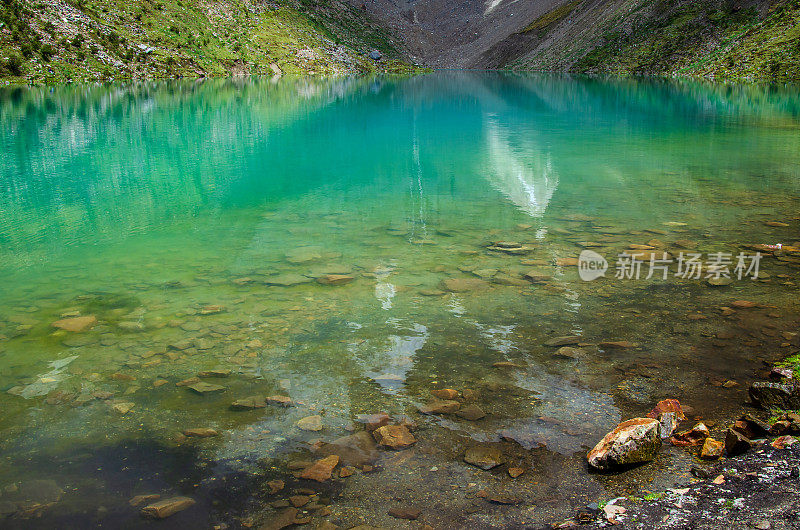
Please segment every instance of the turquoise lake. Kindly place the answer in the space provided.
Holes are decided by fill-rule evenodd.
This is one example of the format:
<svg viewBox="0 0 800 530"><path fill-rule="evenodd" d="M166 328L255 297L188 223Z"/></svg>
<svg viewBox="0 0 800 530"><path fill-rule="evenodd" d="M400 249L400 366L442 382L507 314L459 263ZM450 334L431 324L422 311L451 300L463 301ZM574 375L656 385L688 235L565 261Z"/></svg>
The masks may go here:
<svg viewBox="0 0 800 530"><path fill-rule="evenodd" d="M189 496L196 504L158 524L168 528L247 527L276 524L293 495L312 495L297 516L350 528L365 523L376 527L507 528L563 520L588 501L671 486L677 470L689 471L693 457L681 448L666 447L655 461L620 475L595 475L587 471L585 453L621 420L647 414L661 398L678 398L694 418L720 422L746 402L749 382L764 376L765 364L797 352L800 309L800 93L797 89L653 80L604 80L551 75L441 72L408 78L246 79L0 89L0 526L12 528L150 527L129 500L136 495ZM401 450L374 447L360 416L381 412L412 426L416 444ZM624 251L669 253L668 277L616 279L614 266ZM731 280L710 286L707 266L699 279L676 277L679 254L731 255ZM575 259L587 248L608 259L606 277L582 282ZM331 453L341 457L332 479L319 483L295 476L312 462ZM419 413L440 389L455 389L463 413ZM464 462L464 452L473 446L500 450L502 464L487 471ZM756 277L735 277L736 256L756 254L757 245L769 245ZM236 409L232 403L253 397L288 396L293 405ZM419 521L398 521L385 512L396 503L422 509ZM214 429L213 437L185 436L189 429ZM297 423L308 416L321 423L308 431ZM285 486L273 494L267 482L279 479ZM566 349L546 344L567 335ZM482 491L513 503L489 502Z"/></svg>

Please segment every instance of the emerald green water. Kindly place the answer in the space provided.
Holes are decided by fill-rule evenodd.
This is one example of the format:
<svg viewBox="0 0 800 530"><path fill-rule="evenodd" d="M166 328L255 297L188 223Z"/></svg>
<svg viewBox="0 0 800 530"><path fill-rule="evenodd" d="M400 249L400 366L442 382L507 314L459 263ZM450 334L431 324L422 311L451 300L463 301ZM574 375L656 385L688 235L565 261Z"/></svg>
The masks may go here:
<svg viewBox="0 0 800 530"><path fill-rule="evenodd" d="M565 518L583 501L668 484L671 470L687 471L691 456L670 447L653 463L613 478L586 473L584 453L621 419L646 414L658 399L677 397L703 418L722 418L745 400L748 382L762 375L763 363L797 351L797 254L765 257L760 281L738 280L726 287L711 287L702 280L616 280L613 259L629 245L656 240L676 256L687 239L701 252L742 252L742 244L792 244L800 239L800 97L795 89L468 73L439 73L406 79L256 80L6 89L0 93L0 488L0 527L148 526L127 500L140 493L189 494L199 504L165 521L166 526L261 523L275 515L265 503L291 495L294 488L318 488L333 514L308 513L346 527L364 523L397 527L386 507L400 501L423 508L423 520L435 526L504 527ZM315 460L314 445L352 434L358 414L380 412L410 416L418 425L416 446L400 452L379 451L374 469L320 485L292 478L289 462ZM416 412L435 388L471 389L487 417L476 421ZM563 259L577 257L587 241L611 262L610 278L585 283ZM509 463L484 472L461 461L465 448L476 442L498 444ZM288 395L298 406L232 411L229 404L248 395ZM231 370L228 377L203 380L224 386L224 392L201 396L176 383L213 369ZM587 345L568 358L543 342L574 333ZM52 327L60 318L95 316L98 324L77 334ZM519 504L501 507L474 496L481 489L515 497ZM498 241L514 241L533 249L521 256L486 248ZM452 293L443 281L483 278L477 289ZM762 307L732 314L720 309L735 300L753 300ZM212 426L220 436L184 439L181 430ZM298 430L299 418L321 414L321 432ZM42 480L52 480L61 492L52 504L42 499ZM272 497L264 492L263 481L284 478L288 488ZM317 278L340 273L353 278L347 285L322 285ZM613 349L597 345L606 339L635 342L635 348ZM528 470L513 481L504 470L513 464ZM523 278L531 269L547 277L537 284ZM517 362L519 369L492 368L499 361ZM120 403L133 407L124 415L113 409Z"/></svg>

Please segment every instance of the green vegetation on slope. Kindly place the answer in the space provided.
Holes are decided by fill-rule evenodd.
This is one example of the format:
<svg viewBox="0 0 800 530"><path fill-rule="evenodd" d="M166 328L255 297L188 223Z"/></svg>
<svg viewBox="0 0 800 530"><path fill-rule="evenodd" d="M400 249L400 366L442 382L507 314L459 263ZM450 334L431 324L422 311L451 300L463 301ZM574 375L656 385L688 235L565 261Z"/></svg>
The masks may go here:
<svg viewBox="0 0 800 530"><path fill-rule="evenodd" d="M544 31L560 22L572 13L583 0L576 0L556 8L538 18L522 30L522 33L526 33L534 31Z"/></svg>
<svg viewBox="0 0 800 530"><path fill-rule="evenodd" d="M621 29L627 21L618 19L604 35L603 44L591 50L571 67L572 71L611 74L646 75L698 75L723 79L751 79L775 81L800 80L800 0L779 4L763 17L756 8L734 9L731 3L701 2L672 6L670 2L659 2L661 10L644 13L640 10L633 14L633 30L626 32Z"/></svg>
<svg viewBox="0 0 800 530"><path fill-rule="evenodd" d="M521 32L528 39L511 41L506 46L524 46L511 54L517 56L507 67L524 69L555 70L607 75L644 75L702 77L724 80L728 79L779 82L800 80L800 0L701 0L693 2L682 0L614 0L601 3L575 2L565 3L534 21Z"/></svg>
<svg viewBox="0 0 800 530"><path fill-rule="evenodd" d="M399 60L404 56L387 32L345 4L327 0L281 1L277 2L224 0L205 2L198 0L67 0L43 0L36 2L5 0L0 6L0 77L15 81L55 82L87 79L193 77L256 74L333 74L350 72L399 71L409 68ZM377 48L385 57L377 63L366 55Z"/></svg>

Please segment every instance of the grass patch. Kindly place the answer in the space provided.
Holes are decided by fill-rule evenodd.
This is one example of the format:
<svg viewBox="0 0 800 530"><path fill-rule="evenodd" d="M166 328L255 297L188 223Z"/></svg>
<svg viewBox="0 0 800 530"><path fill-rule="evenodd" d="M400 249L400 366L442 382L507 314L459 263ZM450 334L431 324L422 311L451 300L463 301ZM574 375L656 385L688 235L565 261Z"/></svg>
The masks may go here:
<svg viewBox="0 0 800 530"><path fill-rule="evenodd" d="M576 0L574 1L559 7L539 17L522 30L521 33L526 33L536 31L543 33L550 27L559 23L573 12L578 5L582 3L582 0Z"/></svg>

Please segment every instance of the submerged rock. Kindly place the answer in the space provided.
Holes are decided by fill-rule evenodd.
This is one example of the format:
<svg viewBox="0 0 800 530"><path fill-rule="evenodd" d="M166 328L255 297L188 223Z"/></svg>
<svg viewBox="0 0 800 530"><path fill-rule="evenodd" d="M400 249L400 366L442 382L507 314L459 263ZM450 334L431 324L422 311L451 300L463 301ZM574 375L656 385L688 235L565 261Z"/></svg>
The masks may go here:
<svg viewBox="0 0 800 530"><path fill-rule="evenodd" d="M141 510L141 514L146 517L159 519L163 519L182 511L194 505L196 502L192 499L188 497L172 497L172 498L161 500L146 506Z"/></svg>
<svg viewBox="0 0 800 530"><path fill-rule="evenodd" d="M317 461L302 471L298 476L303 479L314 480L318 482L325 482L331 478L333 470L339 462L339 457L335 455L331 455Z"/></svg>
<svg viewBox="0 0 800 530"><path fill-rule="evenodd" d="M328 274L317 278L317 282L324 285L330 285L335 286L348 284L354 280L354 277L352 276L341 274Z"/></svg>
<svg viewBox="0 0 800 530"><path fill-rule="evenodd" d="M446 291L455 292L455 293L472 291L487 288L490 284L482 279L476 278L451 278L443 281L442 286Z"/></svg>
<svg viewBox="0 0 800 530"><path fill-rule="evenodd" d="M582 340L582 336L562 336L558 337L555 337L548 340L544 343L545 346L556 347L567 346L579 344Z"/></svg>
<svg viewBox="0 0 800 530"><path fill-rule="evenodd" d="M97 324L98 320L94 315L86 315L88 316L83 316L61 319L52 323L51 326L70 332L80 332L88 330Z"/></svg>
<svg viewBox="0 0 800 530"><path fill-rule="evenodd" d="M299 274L291 273L287 273L269 277L264 282L265 284L271 286L277 286L288 287L312 282L311 278Z"/></svg>
<svg viewBox="0 0 800 530"><path fill-rule="evenodd" d="M234 401L231 405L232 410L247 410L261 408L266 408L266 400L261 396L253 396Z"/></svg>
<svg viewBox="0 0 800 530"><path fill-rule="evenodd" d="M297 423L297 427L302 430L315 432L320 431L323 429L322 417L318 415L313 415L300 419Z"/></svg>
<svg viewBox="0 0 800 530"><path fill-rule="evenodd" d="M423 414L447 414L456 412L460 407L461 403L451 400L435 400L417 409Z"/></svg>
<svg viewBox="0 0 800 530"><path fill-rule="evenodd" d="M198 394L202 395L222 392L226 389L224 386L218 385L202 382L198 382L187 386L187 388Z"/></svg>
<svg viewBox="0 0 800 530"><path fill-rule="evenodd" d="M210 428L192 428L183 430L183 435L189 437L198 437L203 438L217 436L219 435L219 432L214 429Z"/></svg>
<svg viewBox="0 0 800 530"><path fill-rule="evenodd" d="M472 404L463 407L456 411L456 415L466 420L471 421L476 421L485 417L486 415L482 409L476 405Z"/></svg>
<svg viewBox="0 0 800 530"><path fill-rule="evenodd" d="M386 425L376 429L373 433L374 438L378 444L394 449L401 449L409 447L416 443L416 439L406 427L402 425Z"/></svg>
<svg viewBox="0 0 800 530"><path fill-rule="evenodd" d="M650 461L655 457L662 445L660 433L661 425L657 420L650 418L633 418L619 424L614 430L609 433L587 454L587 459L590 466L600 470L607 470L622 466Z"/></svg>
<svg viewBox="0 0 800 530"><path fill-rule="evenodd" d="M498 446L475 445L467 449L464 456L464 461L470 464L478 467L484 470L488 470L503 464L505 460L502 452Z"/></svg>
<svg viewBox="0 0 800 530"><path fill-rule="evenodd" d="M324 444L318 449L317 453L321 455L335 455L339 457L343 465L354 466L362 466L375 462L379 455L375 441L372 435L365 431L360 431L355 434L343 437L333 441L334 442Z"/></svg>

